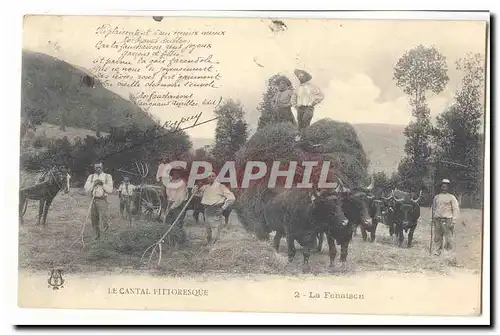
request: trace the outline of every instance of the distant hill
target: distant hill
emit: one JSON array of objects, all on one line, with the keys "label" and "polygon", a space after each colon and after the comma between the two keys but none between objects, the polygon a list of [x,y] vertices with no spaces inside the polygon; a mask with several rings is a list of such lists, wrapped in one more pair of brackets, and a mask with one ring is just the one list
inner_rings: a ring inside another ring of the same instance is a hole
[{"label": "distant hill", "polygon": [[370,160],[370,165],[369,169],[373,172],[384,171],[391,173],[397,169],[398,164],[404,156],[404,148],[406,139],[403,133],[405,126],[403,125],[377,124],[353,124],[366,153]]},{"label": "distant hill", "polygon": [[115,93],[105,88],[96,80],[94,87],[85,84],[82,78],[89,75],[84,70],[48,55],[29,51],[23,51],[22,68],[22,116],[30,109],[46,112],[45,122],[58,125],[63,121],[66,126],[108,132],[111,127],[135,124],[141,128],[145,128],[154,124],[153,118],[141,110],[133,103],[121,97]]}]

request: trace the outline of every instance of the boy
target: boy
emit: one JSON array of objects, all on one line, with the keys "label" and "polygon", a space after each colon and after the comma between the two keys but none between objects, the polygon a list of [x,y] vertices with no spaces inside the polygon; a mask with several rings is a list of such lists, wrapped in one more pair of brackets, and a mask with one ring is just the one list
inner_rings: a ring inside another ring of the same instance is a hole
[{"label": "boy", "polygon": [[124,208],[126,211],[128,220],[131,220],[131,214],[130,205],[132,198],[133,193],[135,188],[134,185],[130,184],[130,180],[129,177],[125,176],[122,183],[121,184],[118,189],[118,193],[120,201],[120,216],[123,220],[124,216],[123,214]]}]

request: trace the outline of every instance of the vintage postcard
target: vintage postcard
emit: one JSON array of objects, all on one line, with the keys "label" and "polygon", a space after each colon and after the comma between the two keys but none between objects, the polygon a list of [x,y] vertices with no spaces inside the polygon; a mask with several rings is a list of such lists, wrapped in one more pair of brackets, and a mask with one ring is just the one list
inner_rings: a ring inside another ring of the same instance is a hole
[{"label": "vintage postcard", "polygon": [[22,99],[20,123],[18,306],[28,308],[297,313],[476,317],[482,315],[483,259],[491,251],[483,245],[489,237],[489,222],[484,215],[488,140],[488,20],[323,18],[253,16],[241,17],[147,16],[25,15],[23,25],[22,60]]}]

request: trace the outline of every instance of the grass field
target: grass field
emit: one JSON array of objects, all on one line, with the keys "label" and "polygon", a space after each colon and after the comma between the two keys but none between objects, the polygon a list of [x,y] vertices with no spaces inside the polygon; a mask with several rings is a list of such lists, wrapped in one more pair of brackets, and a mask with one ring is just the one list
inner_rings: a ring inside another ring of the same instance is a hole
[{"label": "grass field", "polygon": [[[110,196],[110,229],[101,241],[95,242],[89,219],[85,231],[85,249],[78,241],[81,228],[86,216],[90,199],[84,196],[80,190],[72,189],[69,194],[57,194],[48,215],[46,229],[34,225],[38,211],[38,203],[30,201],[25,216],[25,224],[19,228],[19,267],[29,271],[47,271],[57,266],[67,273],[110,272],[117,273],[132,272],[179,276],[195,273],[224,273],[236,275],[253,274],[274,274],[293,275],[302,273],[302,256],[299,248],[294,261],[288,265],[286,254],[286,241],[282,239],[280,253],[275,253],[270,243],[258,241],[243,230],[234,211],[230,218],[230,226],[215,246],[209,247],[205,241],[205,231],[201,223],[196,225],[189,211],[186,220],[188,241],[185,245],[164,252],[160,266],[146,266],[140,262],[141,253],[166,229],[159,224],[136,220],[130,228],[128,221],[119,219],[118,200],[117,196]],[[387,271],[403,273],[414,272],[446,272],[460,267],[480,274],[481,264],[481,211],[464,209],[455,230],[454,250],[439,257],[428,255],[430,232],[430,211],[424,207],[415,235],[413,248],[398,248],[389,235],[387,226],[379,225],[375,243],[363,242],[359,233],[350,244],[347,273],[329,269],[328,247],[326,241],[322,252],[311,256],[312,273],[323,274],[349,275],[374,271]]]}]

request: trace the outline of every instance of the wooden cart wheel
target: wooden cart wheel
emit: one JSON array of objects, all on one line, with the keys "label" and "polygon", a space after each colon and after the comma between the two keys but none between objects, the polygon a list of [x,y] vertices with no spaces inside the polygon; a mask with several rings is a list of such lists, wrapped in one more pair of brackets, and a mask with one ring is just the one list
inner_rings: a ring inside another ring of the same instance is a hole
[{"label": "wooden cart wheel", "polygon": [[142,195],[140,203],[141,212],[142,216],[145,216],[151,219],[159,218],[161,214],[162,210],[162,203],[161,198],[157,191],[149,189],[142,190]]}]

